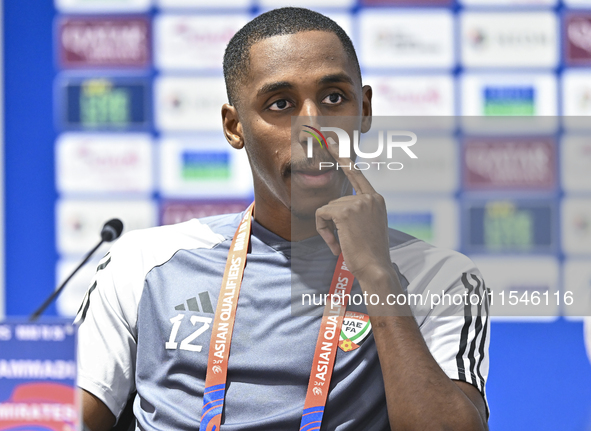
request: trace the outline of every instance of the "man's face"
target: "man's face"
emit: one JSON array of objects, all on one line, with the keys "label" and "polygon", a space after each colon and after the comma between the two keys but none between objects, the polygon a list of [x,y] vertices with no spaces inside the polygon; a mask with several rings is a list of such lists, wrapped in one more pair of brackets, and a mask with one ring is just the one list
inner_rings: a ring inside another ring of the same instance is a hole
[{"label": "man's face", "polygon": [[338,37],[332,33],[320,31],[308,31],[295,34],[271,37],[256,43],[250,49],[249,74],[239,88],[237,101],[239,121],[242,127],[244,142],[253,173],[256,198],[274,205],[283,205],[298,217],[309,217],[314,215],[316,209],[346,193],[349,185],[342,171],[319,169],[318,161],[334,161],[327,150],[314,146],[314,159],[306,158],[307,136],[303,132],[293,140],[291,129],[293,116],[299,117],[298,123],[319,127],[316,116],[350,116],[359,117],[359,123],[353,126],[360,130],[361,115],[371,115],[371,88],[362,86],[355,65],[348,57]]}]

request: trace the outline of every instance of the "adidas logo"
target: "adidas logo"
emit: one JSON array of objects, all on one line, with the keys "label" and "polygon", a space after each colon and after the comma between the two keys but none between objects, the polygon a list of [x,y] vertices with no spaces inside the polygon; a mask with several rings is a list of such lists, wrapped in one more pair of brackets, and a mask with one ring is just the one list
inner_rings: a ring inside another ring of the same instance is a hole
[{"label": "adidas logo", "polygon": [[[193,297],[186,300],[186,308],[184,303],[175,306],[175,310],[182,311],[190,311],[207,313],[214,314],[214,312],[210,298],[209,292],[205,291],[198,294],[199,300],[197,297]],[[202,307],[200,309],[199,303]]]}]

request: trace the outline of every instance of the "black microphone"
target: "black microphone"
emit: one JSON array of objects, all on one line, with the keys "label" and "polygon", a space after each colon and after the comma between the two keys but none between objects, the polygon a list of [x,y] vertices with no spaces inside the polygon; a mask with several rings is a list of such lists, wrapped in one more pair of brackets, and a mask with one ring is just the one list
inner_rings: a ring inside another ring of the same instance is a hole
[{"label": "black microphone", "polygon": [[123,230],[123,223],[118,219],[112,219],[105,223],[102,229],[101,234],[102,241],[106,242],[110,242],[118,238],[121,234]]},{"label": "black microphone", "polygon": [[101,241],[89,252],[78,266],[67,278],[44,302],[29,318],[30,322],[36,321],[45,310],[59,295],[70,280],[104,242],[110,242],[118,238],[121,234],[123,230],[123,223],[118,219],[111,219],[105,223],[101,231]]}]

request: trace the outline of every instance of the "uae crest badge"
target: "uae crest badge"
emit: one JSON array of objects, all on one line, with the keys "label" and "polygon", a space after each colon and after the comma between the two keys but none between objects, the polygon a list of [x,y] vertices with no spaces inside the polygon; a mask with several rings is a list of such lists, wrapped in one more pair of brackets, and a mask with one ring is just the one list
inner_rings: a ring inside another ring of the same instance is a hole
[{"label": "uae crest badge", "polygon": [[371,323],[368,315],[359,312],[347,311],[344,316],[340,334],[339,348],[346,352],[354,350],[358,348],[368,336],[371,332]]}]

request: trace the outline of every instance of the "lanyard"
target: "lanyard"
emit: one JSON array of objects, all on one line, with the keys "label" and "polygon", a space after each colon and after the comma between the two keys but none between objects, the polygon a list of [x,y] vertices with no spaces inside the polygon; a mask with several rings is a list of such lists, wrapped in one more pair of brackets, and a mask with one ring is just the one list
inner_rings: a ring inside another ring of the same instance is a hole
[{"label": "lanyard", "polygon": [[[249,243],[254,206],[253,202],[246,211],[233,238],[227,260],[212,330],[205,383],[200,431],[219,431],[225,397],[229,354],[236,313],[238,299],[244,271]],[[331,380],[342,323],[346,308],[345,295],[349,295],[354,278],[347,268],[342,255],[338,258],[322,320],[314,356],[312,368],[305,401],[300,430],[307,431],[320,429]]]}]

